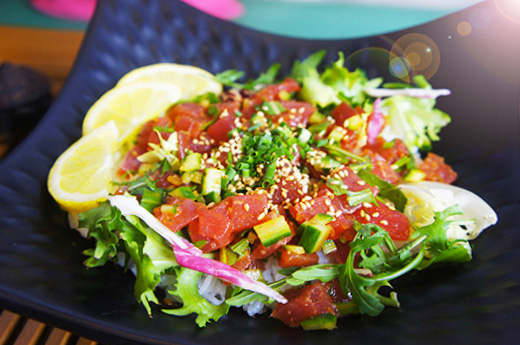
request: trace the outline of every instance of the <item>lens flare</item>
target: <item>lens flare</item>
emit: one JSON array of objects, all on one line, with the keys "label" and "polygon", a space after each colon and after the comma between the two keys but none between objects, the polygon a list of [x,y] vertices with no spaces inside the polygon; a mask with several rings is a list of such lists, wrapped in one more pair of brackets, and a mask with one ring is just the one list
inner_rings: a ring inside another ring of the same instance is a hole
[{"label": "lens flare", "polygon": [[365,70],[369,78],[380,76],[386,77],[391,71],[388,64],[390,57],[390,51],[386,49],[378,47],[366,47],[349,54],[346,58],[346,65],[349,69],[353,69],[359,67]]},{"label": "lens flare", "polygon": [[470,23],[465,21],[461,21],[457,26],[457,30],[458,34],[462,36],[466,36],[470,35],[472,31],[472,27]]},{"label": "lens flare", "polygon": [[435,75],[440,65],[440,52],[436,43],[429,37],[423,34],[415,33],[411,33],[403,36],[396,40],[392,46],[389,63],[393,75],[409,83],[412,76],[416,74],[421,74],[428,79]]},{"label": "lens flare", "polygon": [[494,0],[496,7],[502,16],[515,23],[520,24],[520,2],[517,0]]}]

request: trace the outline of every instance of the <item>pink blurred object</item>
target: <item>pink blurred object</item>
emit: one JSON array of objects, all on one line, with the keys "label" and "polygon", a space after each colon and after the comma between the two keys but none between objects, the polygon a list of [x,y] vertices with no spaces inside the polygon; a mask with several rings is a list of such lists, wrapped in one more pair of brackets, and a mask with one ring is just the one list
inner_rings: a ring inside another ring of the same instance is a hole
[{"label": "pink blurred object", "polygon": [[73,20],[88,21],[92,16],[94,12],[96,4],[96,0],[31,0],[32,5],[37,9],[42,12],[52,16]]},{"label": "pink blurred object", "polygon": [[184,2],[202,11],[219,18],[227,20],[236,18],[242,15],[244,11],[244,5],[237,0],[181,0]]}]

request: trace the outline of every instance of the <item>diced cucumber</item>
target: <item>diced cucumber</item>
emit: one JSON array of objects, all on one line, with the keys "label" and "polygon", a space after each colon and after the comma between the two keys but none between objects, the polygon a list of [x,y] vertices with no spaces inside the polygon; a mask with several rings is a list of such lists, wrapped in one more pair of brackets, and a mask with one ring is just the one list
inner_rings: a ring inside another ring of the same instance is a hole
[{"label": "diced cucumber", "polygon": [[210,192],[204,196],[204,198],[207,204],[212,203],[219,203],[222,199],[220,195],[215,192]]},{"label": "diced cucumber", "polygon": [[261,104],[260,108],[263,112],[270,116],[274,115],[278,115],[288,110],[278,101],[265,101]]},{"label": "diced cucumber", "polygon": [[249,247],[249,241],[245,238],[244,238],[229,247],[235,253],[241,257],[242,256],[248,251]]},{"label": "diced cucumber", "polygon": [[316,112],[312,114],[309,119],[309,122],[311,125],[316,124],[322,123],[326,120],[326,116],[318,112]]},{"label": "diced cucumber", "polygon": [[344,316],[356,314],[359,314],[360,312],[358,304],[352,301],[348,301],[350,302],[344,302],[336,303],[336,308],[340,316]]},{"label": "diced cucumber", "polygon": [[194,171],[190,172],[186,172],[181,175],[181,179],[184,184],[194,183],[199,184],[202,182],[202,176],[203,176],[202,172],[197,171]]},{"label": "diced cucumber", "polygon": [[262,244],[266,247],[270,246],[286,237],[291,236],[292,232],[284,216],[279,216],[279,217],[253,227],[256,233]]},{"label": "diced cucumber", "polygon": [[248,270],[244,270],[243,273],[250,278],[255,280],[265,282],[262,272],[260,269],[246,269]]},{"label": "diced cucumber", "polygon": [[266,118],[263,114],[261,115],[257,113],[255,113],[251,118],[250,123],[251,121],[251,126],[258,125],[258,127],[266,127],[268,124],[268,122]]},{"label": "diced cucumber", "polygon": [[318,161],[315,166],[318,169],[322,171],[327,171],[333,169],[342,165],[342,163],[336,160],[329,155],[327,155],[327,156]]},{"label": "diced cucumber", "polygon": [[362,126],[364,122],[362,116],[358,115],[354,115],[346,120],[346,127],[351,130],[357,130]]},{"label": "diced cucumber", "polygon": [[335,143],[339,143],[347,133],[347,132],[344,128],[339,126],[335,126],[329,134],[328,137],[329,141],[331,138]]},{"label": "diced cucumber", "polygon": [[327,239],[332,229],[330,225],[326,224],[335,219],[334,217],[324,214],[318,214],[310,220],[301,224],[300,228],[302,235],[298,244],[304,248],[306,253],[311,254],[316,252],[320,250],[324,243]]},{"label": "diced cucumber", "polygon": [[425,176],[425,173],[422,171],[416,168],[413,168],[408,172],[404,178],[405,181],[410,182],[416,182],[424,180]]},{"label": "diced cucumber", "polygon": [[215,194],[220,196],[221,192],[221,180],[224,174],[221,170],[214,168],[206,168],[203,175],[202,182],[202,194],[205,196],[211,193],[215,193]]},{"label": "diced cucumber", "polygon": [[324,253],[327,254],[328,254],[337,250],[337,247],[333,240],[326,240],[323,245],[322,248]]},{"label": "diced cucumber", "polygon": [[229,265],[233,265],[238,259],[238,256],[231,250],[226,247],[224,247],[220,249],[220,251],[219,260],[224,263]]},{"label": "diced cucumber", "polygon": [[311,133],[318,133],[325,132],[330,124],[329,122],[322,122],[324,123],[320,123],[309,126],[308,129]]},{"label": "diced cucumber", "polygon": [[171,191],[169,194],[170,195],[174,197],[181,198],[188,198],[193,200],[197,200],[197,196],[191,188],[187,186],[181,186]]},{"label": "diced cucumber", "polygon": [[308,130],[305,128],[302,128],[298,129],[298,134],[297,139],[302,143],[307,143],[312,137],[312,133]]},{"label": "diced cucumber", "polygon": [[183,161],[180,167],[180,171],[185,172],[189,172],[196,171],[200,169],[202,164],[202,156],[200,153],[192,152],[186,156]]},{"label": "diced cucumber", "polygon": [[293,253],[300,255],[305,254],[305,250],[302,246],[296,245],[285,245],[284,248],[286,250]]},{"label": "diced cucumber", "polygon": [[334,220],[335,218],[332,216],[328,214],[316,214],[309,222],[313,224],[326,224]]},{"label": "diced cucumber", "polygon": [[322,314],[305,320],[301,322],[301,325],[304,330],[332,330],[336,328],[337,320],[337,316],[333,314],[327,313],[326,314]]}]

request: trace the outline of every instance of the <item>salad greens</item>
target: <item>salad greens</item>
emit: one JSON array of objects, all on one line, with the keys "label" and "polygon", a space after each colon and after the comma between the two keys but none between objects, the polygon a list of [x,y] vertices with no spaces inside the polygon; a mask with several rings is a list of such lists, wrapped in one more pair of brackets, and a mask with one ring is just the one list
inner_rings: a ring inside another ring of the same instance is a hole
[{"label": "salad greens", "polygon": [[[219,95],[202,95],[192,101],[194,109],[204,108],[203,119],[182,133],[186,135],[196,126],[205,134],[223,124],[229,140],[220,146],[200,135],[188,145],[185,138],[167,126],[155,126],[152,131],[159,139],[149,143],[144,153],[139,151],[139,170],[125,173],[116,184],[119,192],[97,207],[79,214],[78,228],[88,230],[87,237],[95,240],[95,247],[84,251],[86,267],[98,267],[110,262],[119,263],[136,275],[135,296],[151,316],[153,304],[160,305],[165,313],[178,316],[195,314],[197,326],[203,327],[227,314],[230,307],[244,307],[251,315],[292,301],[284,293],[295,288],[303,289],[318,281],[332,291],[336,283],[345,300],[332,303],[337,315],[327,312],[307,318],[298,324],[307,329],[334,329],[337,316],[354,314],[379,315],[386,306],[399,307],[397,295],[391,288],[391,281],[414,270],[422,270],[435,263],[447,262],[462,263],[472,259],[470,240],[484,228],[496,222],[496,215],[480,198],[462,193],[465,199],[433,197],[427,200],[412,184],[403,184],[409,172],[420,171],[421,152],[430,150],[432,141],[439,140],[438,132],[451,121],[449,116],[435,107],[435,98],[447,92],[432,89],[424,77],[416,77],[413,85],[399,83],[383,84],[382,78],[369,79],[362,69],[347,70],[343,52],[332,65],[320,69],[326,52],[320,51],[293,65],[288,85],[297,85],[296,91],[279,90],[274,99],[254,100],[255,93],[276,84],[280,65],[275,64],[257,78],[241,83],[244,73],[236,70],[223,71],[215,77],[222,84],[242,91],[229,95],[241,98],[241,108],[222,112]],[[276,243],[273,251],[259,243],[257,225],[281,218],[284,229],[267,229],[268,243]],[[406,238],[397,238],[386,218],[379,221],[382,212],[386,212],[405,225]],[[382,154],[392,150],[397,140],[402,140],[407,147],[395,159],[380,165]],[[227,231],[233,226],[238,227],[230,240],[197,235],[210,233],[220,225]],[[244,204],[232,198],[253,195],[268,205],[257,214],[253,204]],[[461,236],[464,226],[458,217],[467,212],[476,218],[470,236]],[[329,219],[322,224],[309,224],[306,211],[323,207],[318,214]],[[314,260],[309,264],[279,265],[281,255]],[[346,105],[354,114],[337,124],[332,111]],[[319,244],[317,254],[295,240],[309,230],[311,244]],[[216,298],[200,287],[205,278],[207,285],[225,291]],[[313,110],[301,124],[289,123],[309,109]],[[427,192],[436,188],[447,193],[452,191],[438,184],[422,186]],[[470,208],[477,203],[487,220],[483,221]],[[214,145],[210,154],[191,151],[210,144]],[[348,243],[343,261],[332,258]],[[174,233],[167,225],[173,220],[180,222]],[[268,253],[255,260],[257,266],[251,266],[251,256]],[[162,288],[167,298],[160,300],[156,292]],[[348,225],[352,238],[340,233]],[[208,226],[203,219],[213,220]],[[377,138],[384,142],[379,148]],[[298,182],[306,187],[298,189]]]}]

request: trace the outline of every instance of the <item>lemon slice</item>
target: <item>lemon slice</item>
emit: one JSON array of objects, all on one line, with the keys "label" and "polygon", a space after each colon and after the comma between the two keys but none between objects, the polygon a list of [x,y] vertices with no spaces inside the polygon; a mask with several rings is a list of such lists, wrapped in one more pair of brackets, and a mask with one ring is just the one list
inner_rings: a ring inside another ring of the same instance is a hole
[{"label": "lemon slice", "polygon": [[118,130],[114,122],[110,121],[87,135],[82,137],[66,150],[57,160],[51,169],[48,179],[48,190],[53,197],[64,210],[74,213],[82,212],[94,207],[101,201],[105,199],[111,190],[112,170],[114,165],[113,158],[114,151],[117,147]]},{"label": "lemon slice", "polygon": [[181,100],[190,100],[197,96],[205,93],[212,92],[218,95],[222,92],[222,85],[216,79],[214,75],[200,68],[192,66],[170,63],[159,63],[138,68],[131,71],[122,77],[116,86],[117,87],[143,81],[162,81],[171,83],[178,86],[181,90]]},{"label": "lemon slice", "polygon": [[157,117],[163,113],[168,107],[177,102],[180,98],[180,91],[178,87],[170,83],[157,81],[153,82],[147,81],[143,81],[111,89],[107,92],[97,101],[93,105],[86,114],[83,124],[83,135],[87,135],[104,124],[110,121],[114,121],[119,133],[119,142],[126,142],[133,138],[137,133],[141,125],[147,121]]}]

